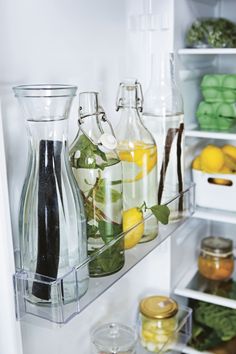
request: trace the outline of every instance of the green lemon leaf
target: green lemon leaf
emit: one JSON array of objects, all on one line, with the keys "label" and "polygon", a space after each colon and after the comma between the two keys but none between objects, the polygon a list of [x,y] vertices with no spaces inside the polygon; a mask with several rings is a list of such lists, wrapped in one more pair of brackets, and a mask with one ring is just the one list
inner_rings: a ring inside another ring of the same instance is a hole
[{"label": "green lemon leaf", "polygon": [[110,223],[104,220],[100,220],[99,222],[98,220],[98,227],[100,235],[105,243],[107,243],[114,239],[116,235],[120,234],[122,231],[122,226],[119,224]]},{"label": "green lemon leaf", "polygon": [[[94,225],[91,225],[87,223],[87,237],[92,237],[96,238],[96,235],[98,231],[98,227]],[[98,236],[100,237],[99,234]]]},{"label": "green lemon leaf", "polygon": [[150,208],[153,214],[157,219],[159,221],[163,224],[165,225],[168,224],[170,212],[169,208],[165,205],[155,205]]},{"label": "green lemon leaf", "polygon": [[109,180],[100,178],[94,194],[94,199],[95,197],[96,202],[103,203],[112,201],[110,202],[114,203],[118,201],[118,200],[122,198],[122,193],[121,193],[116,190],[111,188],[112,183]]},{"label": "green lemon leaf", "polygon": [[113,189],[111,189],[111,195],[112,203],[114,203],[118,201],[120,198],[121,200],[122,195],[123,194]]}]

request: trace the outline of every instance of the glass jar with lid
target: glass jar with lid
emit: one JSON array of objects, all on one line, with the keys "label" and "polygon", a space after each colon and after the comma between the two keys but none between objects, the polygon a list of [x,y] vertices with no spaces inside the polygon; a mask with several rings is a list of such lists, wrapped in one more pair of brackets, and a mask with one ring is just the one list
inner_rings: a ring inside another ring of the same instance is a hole
[{"label": "glass jar with lid", "polygon": [[97,354],[136,354],[136,348],[137,338],[136,331],[132,328],[128,326],[124,325],[120,323],[110,322],[112,323],[107,323],[99,326],[92,331],[91,335],[91,339],[94,346],[95,352]]},{"label": "glass jar with lid", "polygon": [[201,249],[200,254],[198,260],[198,266],[200,274],[209,279],[214,280],[225,280],[229,279],[233,272],[234,268],[233,248],[233,244],[232,240],[220,237],[216,237],[210,236],[211,237],[204,238],[201,242]]},{"label": "glass jar with lid", "polygon": [[142,346],[151,352],[168,351],[169,347],[176,339],[176,330],[178,325],[177,316],[178,309],[178,305],[176,301],[168,297],[164,296],[151,296],[145,298],[140,301],[139,308],[139,335]]}]

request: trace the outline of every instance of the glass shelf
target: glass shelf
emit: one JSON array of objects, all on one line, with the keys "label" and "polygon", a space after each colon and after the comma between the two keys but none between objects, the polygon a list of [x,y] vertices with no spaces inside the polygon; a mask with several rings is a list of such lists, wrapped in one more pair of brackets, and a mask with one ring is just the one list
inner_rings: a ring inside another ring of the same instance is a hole
[{"label": "glass shelf", "polygon": [[[183,348],[184,348],[190,339],[192,334],[192,309],[189,308],[184,306],[180,306],[177,315],[178,327],[173,335],[173,337],[168,339],[168,340],[160,349],[159,354],[163,353],[174,354],[181,353]],[[149,354],[152,353],[148,351],[143,348],[140,343],[138,343],[137,354]],[[173,338],[177,338],[174,341]]]},{"label": "glass shelf", "polygon": [[[153,240],[147,243],[139,244],[131,249],[125,251],[125,264],[123,268],[115,274],[104,277],[88,278],[88,289],[85,295],[80,296],[80,289],[84,287],[85,277],[90,262],[96,259],[109,250],[126,235],[127,232],[134,229],[140,225],[139,223],[125,233],[121,233],[117,239],[112,241],[105,245],[91,256],[86,259],[86,261],[74,268],[63,276],[57,279],[51,279],[38,274],[28,272],[23,270],[19,270],[15,273],[14,278],[16,298],[16,310],[17,318],[21,319],[27,314],[31,314],[50,321],[61,324],[68,322],[74,316],[84,309],[134,266],[168,237],[173,234],[180,225],[190,216],[194,213],[194,186],[192,185],[185,189],[184,192],[172,199],[167,204],[171,212],[170,215],[170,220],[176,218],[176,212],[172,212],[171,210],[176,210],[179,200],[183,199],[184,210],[175,221],[170,221],[168,225],[159,224],[158,229],[158,236]],[[31,289],[37,283],[37,287],[46,288],[50,296],[50,300],[46,302],[38,298],[31,295]],[[63,286],[66,282],[72,284],[73,294],[68,294],[63,291]],[[151,221],[155,217],[151,214],[145,218],[145,222]]]},{"label": "glass shelf", "polygon": [[234,273],[231,280],[218,282],[218,281],[208,280],[199,274],[196,264],[186,275],[180,282],[175,290],[175,294],[178,295],[194,299],[232,308],[232,309],[236,309],[236,295],[234,290],[236,286],[236,270]]},{"label": "glass shelf", "polygon": [[236,213],[231,211],[227,211],[216,209],[211,208],[207,208],[199,207],[197,206],[193,215],[194,218],[216,221],[224,222],[234,224],[236,224]]}]

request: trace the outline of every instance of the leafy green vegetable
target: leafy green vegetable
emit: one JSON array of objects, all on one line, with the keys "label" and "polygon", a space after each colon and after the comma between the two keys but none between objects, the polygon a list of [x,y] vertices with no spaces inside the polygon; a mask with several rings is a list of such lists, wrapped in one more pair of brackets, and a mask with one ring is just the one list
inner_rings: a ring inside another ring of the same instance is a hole
[{"label": "leafy green vegetable", "polygon": [[187,46],[192,47],[203,47],[224,48],[228,48],[226,47],[232,48],[236,47],[236,24],[226,19],[222,18],[205,18],[196,20],[187,32],[186,37]]},{"label": "leafy green vegetable", "polygon": [[191,301],[190,306],[193,307],[193,330],[190,345],[199,350],[207,350],[221,343],[229,340],[236,336],[236,310],[229,308],[213,304],[200,301]]},{"label": "leafy green vegetable", "polygon": [[232,338],[236,335],[236,310],[229,308],[224,307],[209,303],[199,302],[195,313],[195,317],[196,321],[207,326],[215,331],[218,337],[225,341],[226,341]]}]

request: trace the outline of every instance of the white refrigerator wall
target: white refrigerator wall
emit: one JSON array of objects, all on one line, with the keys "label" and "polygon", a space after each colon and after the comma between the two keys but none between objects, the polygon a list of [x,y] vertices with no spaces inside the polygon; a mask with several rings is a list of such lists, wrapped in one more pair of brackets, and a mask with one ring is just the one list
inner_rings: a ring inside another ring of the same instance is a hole
[{"label": "white refrigerator wall", "polygon": [[[0,38],[2,53],[0,59],[0,92],[2,99],[2,114],[9,193],[10,197],[11,217],[15,249],[19,248],[17,228],[19,200],[27,163],[27,136],[23,117],[12,91],[12,86],[19,84],[40,83],[70,83],[78,86],[78,91],[98,90],[101,94],[103,104],[112,122],[116,124],[119,115],[115,111],[115,99],[119,82],[126,77],[137,77],[146,90],[150,76],[151,53],[165,47],[173,49],[173,0],[164,1],[122,0],[73,0],[69,2],[65,0],[43,0],[39,2],[35,0],[10,0],[0,3]],[[134,323],[139,297],[151,293],[155,293],[158,289],[168,293],[170,289],[170,241],[167,240],[162,246],[152,253],[96,301],[61,329],[46,321],[28,316],[20,323],[23,346],[23,354],[52,354],[86,354],[91,352],[89,330],[100,321],[109,320],[118,320],[129,323]],[[10,310],[7,314],[11,323],[8,329],[11,333],[11,345],[1,337],[0,354],[21,354],[21,339],[16,335],[18,328],[13,307],[13,297],[12,278],[14,266],[11,242],[6,242],[8,249],[10,267],[0,269],[1,280],[6,275],[8,289],[4,298]],[[70,140],[71,142],[77,128],[77,112],[78,102],[75,98],[70,119]],[[6,241],[10,236],[10,224],[8,220],[3,236]],[[3,334],[5,323],[1,320],[0,329]],[[5,307],[4,300],[0,305],[0,314]],[[1,200],[1,209],[4,205],[6,193]]]},{"label": "white refrigerator wall", "polygon": [[[120,114],[115,112],[116,93],[120,81],[127,77],[134,77],[139,79],[145,92],[150,78],[151,53],[165,47],[172,50],[173,44],[173,0],[162,2],[146,0],[102,0],[98,1],[84,0],[58,1],[54,0],[48,1],[10,0],[0,4],[0,13],[1,25],[0,38],[2,53],[0,60],[0,93],[2,97],[2,106],[8,176],[14,236],[17,248],[17,227],[18,207],[22,185],[25,177],[27,161],[27,136],[23,117],[17,102],[13,95],[12,86],[19,84],[40,83],[70,83],[78,86],[78,93],[82,91],[96,90],[100,92],[102,101],[109,118],[115,126],[118,121]],[[77,130],[77,119],[78,99],[74,98],[69,124],[69,137],[71,143]]]}]

